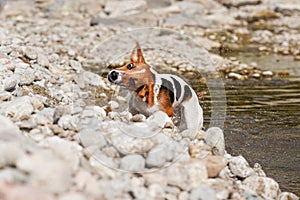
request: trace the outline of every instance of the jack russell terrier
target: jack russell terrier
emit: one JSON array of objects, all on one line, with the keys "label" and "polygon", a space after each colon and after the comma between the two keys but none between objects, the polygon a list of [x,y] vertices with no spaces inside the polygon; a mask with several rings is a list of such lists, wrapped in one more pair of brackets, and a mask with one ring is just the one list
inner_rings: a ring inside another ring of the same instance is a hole
[{"label": "jack russell terrier", "polygon": [[[170,74],[159,74],[147,64],[144,58],[139,44],[137,42],[136,46],[132,52],[130,58],[130,62],[119,68],[110,71],[107,77],[110,82],[127,88],[132,91],[129,102],[129,111],[134,115],[140,113],[149,116],[159,110],[165,112],[168,116],[172,118],[175,125],[179,125],[179,130],[189,129],[196,130],[196,131],[201,129],[203,125],[203,112],[198,100],[197,96],[193,89],[183,80],[177,76]],[[174,121],[179,118],[178,122]]]}]

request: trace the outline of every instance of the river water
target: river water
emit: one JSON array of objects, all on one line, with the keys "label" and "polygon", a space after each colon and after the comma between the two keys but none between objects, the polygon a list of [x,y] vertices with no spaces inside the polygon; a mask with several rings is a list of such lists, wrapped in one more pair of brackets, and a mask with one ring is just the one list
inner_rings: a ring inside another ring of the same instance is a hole
[{"label": "river water", "polygon": [[[244,81],[230,80],[225,80],[225,85],[227,109],[224,131],[227,151],[233,155],[243,155],[249,162],[252,167],[254,163],[260,163],[268,177],[274,178],[280,185],[281,191],[286,191],[293,192],[300,196],[300,94],[300,62],[293,61],[293,58],[289,56],[271,55],[259,55],[242,53],[234,56],[244,63],[250,63],[255,61],[260,69],[267,70],[271,70],[276,72],[285,71],[289,72],[289,76],[284,78],[278,77],[269,80],[265,79],[252,79]],[[205,121],[205,125],[208,126],[210,119],[210,99],[209,95],[203,98],[202,105],[204,107]],[[200,91],[201,85],[195,86]]]}]

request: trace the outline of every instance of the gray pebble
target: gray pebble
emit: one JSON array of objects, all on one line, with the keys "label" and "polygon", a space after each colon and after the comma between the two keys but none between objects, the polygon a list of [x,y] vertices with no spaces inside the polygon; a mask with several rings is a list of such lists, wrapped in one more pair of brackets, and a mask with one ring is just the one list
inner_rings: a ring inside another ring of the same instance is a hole
[{"label": "gray pebble", "polygon": [[145,160],[141,155],[137,154],[131,154],[126,156],[121,159],[120,168],[124,170],[134,172],[138,172],[144,170],[145,166]]},{"label": "gray pebble", "polygon": [[49,124],[53,124],[54,119],[54,115],[55,109],[51,108],[45,108],[42,110],[37,112],[36,119],[35,119],[38,124],[42,125]]},{"label": "gray pebble", "polygon": [[0,103],[2,101],[6,101],[11,99],[12,98],[12,94],[11,93],[6,91],[2,91],[1,93],[0,91]]},{"label": "gray pebble", "polygon": [[245,186],[249,189],[256,192],[258,196],[262,197],[262,199],[277,199],[278,195],[280,192],[279,184],[276,181],[271,178],[265,177],[252,176],[247,178],[243,181],[243,185]]},{"label": "gray pebble", "polygon": [[143,114],[137,114],[133,116],[132,119],[133,122],[143,122],[147,119],[146,118]]},{"label": "gray pebble", "polygon": [[279,194],[278,199],[279,200],[299,200],[299,196],[298,198],[297,195],[294,194],[289,192],[283,192]]},{"label": "gray pebble", "polygon": [[28,66],[28,65],[24,63],[25,64],[19,64],[17,65],[14,73],[18,78],[19,85],[28,85],[32,83],[35,79],[35,71]]},{"label": "gray pebble", "polygon": [[31,103],[31,100],[29,96],[21,96],[23,97],[18,97],[8,102],[4,102],[0,104],[0,113],[6,116],[12,116],[13,119],[18,120],[23,119],[31,117],[30,116],[33,111],[33,107]]},{"label": "gray pebble", "polygon": [[84,147],[95,146],[100,149],[105,146],[107,142],[106,143],[105,137],[104,137],[102,132],[93,130],[94,129],[84,129],[86,130],[81,130],[78,134],[78,136],[81,142]]},{"label": "gray pebble", "polygon": [[25,50],[25,54],[29,59],[33,60],[37,59],[37,52],[35,48],[33,47],[26,47]]},{"label": "gray pebble", "polygon": [[215,191],[209,186],[207,185],[199,185],[196,189],[192,190],[189,198],[191,200],[215,200],[217,199]]},{"label": "gray pebble", "polygon": [[77,126],[79,122],[79,118],[76,116],[69,115],[65,115],[63,116],[59,119],[58,124],[61,128],[66,129],[64,130],[68,129],[73,130],[71,129],[76,129]]},{"label": "gray pebble", "polygon": [[15,88],[17,84],[17,78],[14,76],[10,76],[12,77],[8,77],[3,80],[4,90],[9,91]]},{"label": "gray pebble", "polygon": [[251,168],[246,160],[243,156],[233,156],[229,161],[229,167],[231,171],[234,175],[239,177],[241,178],[245,178],[256,174],[254,170]]},{"label": "gray pebble", "polygon": [[225,141],[223,132],[220,128],[216,127],[210,127],[206,132],[206,134],[204,134],[204,138],[207,144],[212,147],[212,151],[214,155],[222,155],[222,157],[225,153]]},{"label": "gray pebble", "polygon": [[43,55],[45,54],[40,53],[38,54],[37,63],[43,67],[48,67],[50,64],[48,59],[47,56]]},{"label": "gray pebble", "polygon": [[146,159],[146,163],[147,167],[151,168],[152,167],[163,167],[165,165],[168,158],[168,154],[170,154],[169,150],[165,144],[160,144],[156,146],[149,151]]},{"label": "gray pebble", "polygon": [[70,61],[70,65],[72,68],[73,69],[77,72],[75,73],[81,73],[83,69],[82,68],[81,63],[75,60],[70,60],[69,63]]}]

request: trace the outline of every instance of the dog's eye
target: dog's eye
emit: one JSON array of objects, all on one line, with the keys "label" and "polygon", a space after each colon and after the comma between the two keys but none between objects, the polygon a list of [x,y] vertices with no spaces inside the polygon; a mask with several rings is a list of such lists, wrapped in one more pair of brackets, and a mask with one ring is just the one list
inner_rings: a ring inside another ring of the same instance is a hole
[{"label": "dog's eye", "polygon": [[127,69],[130,70],[134,68],[134,64],[132,63],[131,63],[127,65]]}]

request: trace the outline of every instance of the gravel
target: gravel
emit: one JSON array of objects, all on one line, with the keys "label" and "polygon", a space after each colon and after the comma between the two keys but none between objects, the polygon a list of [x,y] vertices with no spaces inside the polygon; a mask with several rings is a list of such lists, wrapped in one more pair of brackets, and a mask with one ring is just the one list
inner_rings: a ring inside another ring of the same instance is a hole
[{"label": "gravel", "polygon": [[[226,59],[209,53],[197,45],[210,49],[222,46],[225,39],[229,46],[237,43],[238,33],[244,31],[235,27],[239,15],[245,22],[251,14],[251,9],[267,7],[271,5],[279,6],[279,18],[266,18],[260,13],[260,20],[273,26],[277,30],[290,20],[294,19],[297,12],[292,5],[287,6],[277,5],[275,0],[268,4],[262,1],[261,6],[250,0],[232,1],[182,1],[178,2],[166,1],[100,1],[67,0],[57,1],[0,1],[1,15],[0,36],[0,192],[4,199],[58,199],[62,200],[75,199],[197,199],[299,199],[295,194],[280,190],[277,182],[266,176],[261,166],[257,164],[252,167],[243,156],[232,156],[226,152],[224,136],[222,128],[212,127],[193,135],[189,130],[179,131],[165,113],[157,112],[150,117],[139,114],[133,115],[128,112],[127,98],[120,89],[106,80],[105,74],[110,70],[106,66],[115,67],[123,64],[136,40],[140,41],[150,64],[155,63],[162,71],[172,66],[171,72],[184,73],[194,73],[201,69],[214,70],[214,65],[207,59],[211,54],[218,66],[223,66],[224,78],[244,80],[256,74],[257,78],[271,78],[276,76],[273,72],[260,70],[231,59]],[[283,31],[267,32],[252,29],[249,36],[251,41],[259,41],[261,46],[267,46],[262,50],[297,55],[296,49],[299,45],[299,34],[291,26],[286,35],[279,35]],[[175,31],[154,29],[145,33],[142,29],[132,30],[132,27],[144,27],[148,25],[171,28]],[[176,29],[200,43],[195,46],[186,36],[175,34]],[[218,36],[220,24],[226,30],[222,37]],[[230,30],[231,40],[225,37],[228,26]],[[183,56],[194,62],[193,66],[184,60]],[[122,31],[122,37],[114,36]],[[246,68],[250,74],[242,73]],[[166,53],[165,49],[173,53]]]}]

